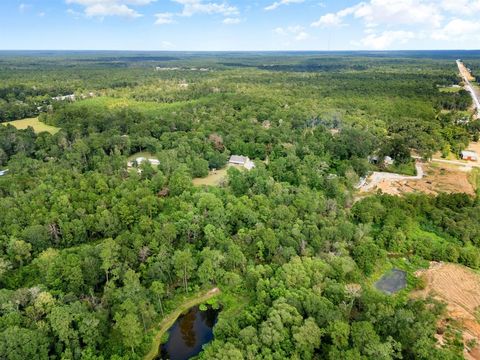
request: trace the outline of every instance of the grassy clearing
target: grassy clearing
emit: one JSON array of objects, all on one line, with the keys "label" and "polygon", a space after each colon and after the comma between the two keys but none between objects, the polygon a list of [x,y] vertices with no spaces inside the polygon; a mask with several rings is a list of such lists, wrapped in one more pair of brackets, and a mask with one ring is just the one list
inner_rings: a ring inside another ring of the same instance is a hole
[{"label": "grassy clearing", "polygon": [[440,92],[447,93],[456,93],[463,89],[461,88],[463,87],[456,87],[451,86],[447,87],[440,87],[439,90]]},{"label": "grassy clearing", "polygon": [[385,171],[389,172],[394,173],[411,176],[415,176],[416,174],[415,162],[413,161],[410,162],[406,164],[394,165],[390,165],[386,167]]},{"label": "grassy clearing", "polygon": [[246,170],[243,166],[237,165],[232,165],[230,164],[225,167],[221,169],[218,169],[214,171],[210,171],[206,177],[202,178],[196,178],[192,180],[194,186],[218,186],[226,179],[227,175],[228,168],[233,166],[242,171]]},{"label": "grassy clearing", "polygon": [[227,175],[227,171],[228,167],[223,169],[208,172],[210,174],[203,178],[196,178],[192,180],[194,186],[216,186],[220,185]]},{"label": "grassy clearing", "polygon": [[54,126],[48,125],[42,122],[37,118],[26,118],[28,119],[17,120],[3,123],[4,125],[9,124],[21,130],[22,129],[27,129],[28,127],[32,127],[35,132],[35,133],[48,132],[52,134],[58,133],[57,132],[61,129],[59,128]]},{"label": "grassy clearing", "polygon": [[158,330],[153,340],[151,350],[145,355],[144,360],[151,360],[155,359],[158,354],[158,351],[164,335],[168,330],[175,322],[180,315],[186,311],[194,306],[201,304],[214,297],[219,295],[221,292],[218,288],[214,288],[206,293],[199,295],[198,294],[193,298],[188,299],[183,303],[178,306],[175,311],[166,316],[158,326]]}]

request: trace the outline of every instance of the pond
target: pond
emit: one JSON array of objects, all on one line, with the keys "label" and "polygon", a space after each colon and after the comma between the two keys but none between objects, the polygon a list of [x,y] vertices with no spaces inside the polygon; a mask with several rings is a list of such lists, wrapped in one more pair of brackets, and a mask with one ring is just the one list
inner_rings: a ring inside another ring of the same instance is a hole
[{"label": "pond", "polygon": [[203,346],[213,339],[213,328],[217,320],[219,311],[208,307],[206,311],[201,311],[197,306],[190,309],[186,314],[182,314],[176,321],[169,331],[169,335],[168,342],[161,345],[160,354],[156,359],[168,360],[187,360],[201,352]]},{"label": "pond", "polygon": [[397,292],[405,288],[407,284],[407,276],[406,272],[398,269],[393,269],[382,276],[382,278],[375,283],[375,287],[379,290],[387,294],[392,294]]}]

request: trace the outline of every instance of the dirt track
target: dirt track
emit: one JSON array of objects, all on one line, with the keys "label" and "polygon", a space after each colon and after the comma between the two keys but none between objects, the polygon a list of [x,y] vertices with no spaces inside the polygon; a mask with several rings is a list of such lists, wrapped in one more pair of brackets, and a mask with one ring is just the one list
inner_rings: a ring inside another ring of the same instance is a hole
[{"label": "dirt track", "polygon": [[375,173],[370,177],[359,187],[360,191],[358,199],[360,199],[364,196],[375,192],[379,190],[383,193],[393,195],[401,195],[407,193],[422,193],[435,195],[441,193],[465,193],[471,195],[475,195],[475,189],[469,180],[469,173],[472,168],[467,166],[459,166],[449,162],[441,165],[433,163],[423,163],[421,167],[423,171],[418,175],[409,177],[396,174],[384,173]]},{"label": "dirt track", "polygon": [[385,181],[389,182],[393,181],[410,180],[419,180],[423,178],[424,174],[422,166],[419,162],[416,162],[415,168],[416,166],[417,176],[407,176],[393,173],[383,172],[373,172],[369,177],[365,183],[360,188],[361,191],[367,192],[374,189],[376,187],[382,182]]}]

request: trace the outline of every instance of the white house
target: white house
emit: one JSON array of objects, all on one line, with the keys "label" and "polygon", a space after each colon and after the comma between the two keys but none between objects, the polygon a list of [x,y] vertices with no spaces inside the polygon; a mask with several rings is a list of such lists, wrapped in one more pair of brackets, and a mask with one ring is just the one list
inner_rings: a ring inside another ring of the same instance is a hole
[{"label": "white house", "polygon": [[4,169],[6,170],[0,170],[0,176],[2,176],[6,175],[6,174],[8,171],[8,169]]},{"label": "white house", "polygon": [[248,170],[250,170],[255,167],[255,166],[254,162],[249,159],[249,157],[236,155],[232,155],[229,160],[229,164],[242,166]]},{"label": "white house", "polygon": [[[157,166],[161,163],[160,162],[158,159],[142,157],[138,157],[134,160],[138,166],[142,164],[143,162],[147,161],[152,165]],[[127,164],[128,167],[133,167],[134,164],[133,161],[129,161]]]}]

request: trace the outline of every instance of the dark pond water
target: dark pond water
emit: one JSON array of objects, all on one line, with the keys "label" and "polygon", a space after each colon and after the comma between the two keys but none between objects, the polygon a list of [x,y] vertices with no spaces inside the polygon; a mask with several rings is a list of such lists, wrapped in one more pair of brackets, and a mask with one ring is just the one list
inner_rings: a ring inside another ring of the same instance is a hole
[{"label": "dark pond water", "polygon": [[187,360],[201,352],[203,345],[209,342],[213,339],[213,328],[217,320],[219,310],[215,310],[209,307],[206,311],[200,311],[199,306],[191,308],[186,314],[180,316],[169,331],[169,338],[167,343],[161,345],[160,356],[156,359],[168,360]]},{"label": "dark pond water", "polygon": [[407,284],[406,272],[398,269],[393,269],[387,273],[383,275],[381,279],[375,283],[375,287],[379,290],[387,294],[392,294],[397,292],[405,288]]}]

